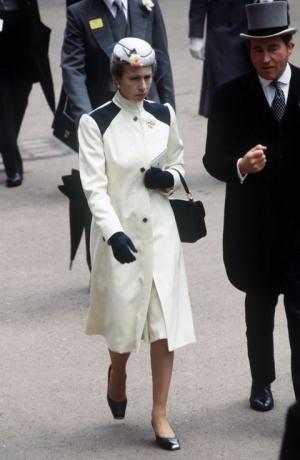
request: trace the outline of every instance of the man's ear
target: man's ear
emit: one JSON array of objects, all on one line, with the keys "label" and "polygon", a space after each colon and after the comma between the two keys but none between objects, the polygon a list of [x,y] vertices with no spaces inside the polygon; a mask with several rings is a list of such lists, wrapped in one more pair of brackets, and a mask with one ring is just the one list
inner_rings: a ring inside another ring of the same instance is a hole
[{"label": "man's ear", "polygon": [[289,54],[290,56],[293,50],[295,45],[294,42],[290,41],[287,46],[288,48],[288,49]]}]

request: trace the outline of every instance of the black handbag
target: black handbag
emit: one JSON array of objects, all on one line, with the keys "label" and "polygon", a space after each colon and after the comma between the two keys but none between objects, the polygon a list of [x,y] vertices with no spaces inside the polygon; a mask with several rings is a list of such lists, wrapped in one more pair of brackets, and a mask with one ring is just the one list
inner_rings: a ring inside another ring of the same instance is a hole
[{"label": "black handbag", "polygon": [[53,130],[53,135],[70,148],[76,152],[78,152],[78,146],[77,129],[75,121],[72,117],[70,111],[68,98],[65,93],[63,89],[62,89],[57,109],[56,110],[52,126]]},{"label": "black handbag", "polygon": [[194,201],[192,194],[190,192],[185,180],[181,174],[176,170],[179,175],[182,184],[187,195],[187,200],[177,199],[170,199],[169,201],[173,210],[177,226],[180,239],[183,242],[195,242],[201,238],[205,237],[207,233],[205,222],[205,210],[202,201]]}]

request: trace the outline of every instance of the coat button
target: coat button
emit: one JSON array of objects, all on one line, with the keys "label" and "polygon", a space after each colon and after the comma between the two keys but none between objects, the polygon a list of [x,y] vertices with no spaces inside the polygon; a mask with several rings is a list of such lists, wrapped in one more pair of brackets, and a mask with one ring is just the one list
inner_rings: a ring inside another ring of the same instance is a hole
[{"label": "coat button", "polygon": [[140,172],[143,172],[141,173],[145,172],[145,168],[143,167],[141,167],[140,170]]},{"label": "coat button", "polygon": [[149,220],[145,217],[143,219],[144,224],[145,223]]},{"label": "coat button", "polygon": [[103,238],[102,236],[102,238],[104,242],[106,241],[104,236]]}]

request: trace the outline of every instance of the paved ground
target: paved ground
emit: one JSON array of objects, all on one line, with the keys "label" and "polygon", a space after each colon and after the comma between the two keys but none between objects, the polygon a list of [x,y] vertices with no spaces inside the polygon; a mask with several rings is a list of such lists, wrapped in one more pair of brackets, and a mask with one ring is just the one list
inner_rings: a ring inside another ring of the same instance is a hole
[{"label": "paved ground", "polygon": [[[23,187],[10,191],[4,187],[4,175],[0,168],[1,199],[0,204],[1,227],[0,262],[1,297],[0,312],[0,458],[4,460],[69,460],[160,459],[171,454],[177,459],[202,460],[277,460],[286,409],[293,399],[289,370],[289,353],[285,317],[280,303],[276,320],[276,360],[278,377],[274,385],[276,407],[271,413],[258,414],[248,409],[249,376],[244,335],[242,294],[231,287],[226,278],[222,262],[221,241],[224,185],[212,179],[204,172],[201,163],[205,140],[206,120],[197,116],[197,110],[202,64],[193,60],[187,52],[187,0],[160,0],[166,20],[174,69],[180,130],[185,143],[188,177],[195,195],[204,201],[207,211],[208,237],[195,245],[184,245],[198,344],[178,350],[170,399],[170,418],[182,442],[182,450],[172,454],[164,453],[154,446],[150,424],[151,382],[147,346],[131,358],[128,371],[128,415],[125,422],[117,423],[112,420],[105,399],[108,358],[104,341],[96,337],[88,337],[83,334],[87,310],[89,275],[85,264],[83,247],[79,252],[72,271],[68,271],[69,253],[67,200],[56,190],[61,177],[77,164],[77,158],[57,145],[50,136],[51,115],[38,86],[34,87],[20,139],[25,160],[25,178]],[[43,19],[52,28],[51,57],[57,96],[60,88],[59,54],[65,18],[63,0],[39,1]],[[297,0],[290,2],[293,23],[300,26],[300,6]],[[300,55],[296,48],[294,62],[300,65]],[[299,36],[295,38],[300,50]]]}]

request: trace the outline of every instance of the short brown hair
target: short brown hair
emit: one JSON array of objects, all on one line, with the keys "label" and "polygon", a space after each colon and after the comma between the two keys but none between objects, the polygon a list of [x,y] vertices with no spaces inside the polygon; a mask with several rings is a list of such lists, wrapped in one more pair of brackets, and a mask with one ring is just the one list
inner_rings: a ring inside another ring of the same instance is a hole
[{"label": "short brown hair", "polygon": [[112,59],[110,65],[110,70],[112,77],[117,78],[117,79],[122,77],[124,73],[124,69],[125,65],[129,66],[130,65],[126,62],[118,60]]}]

